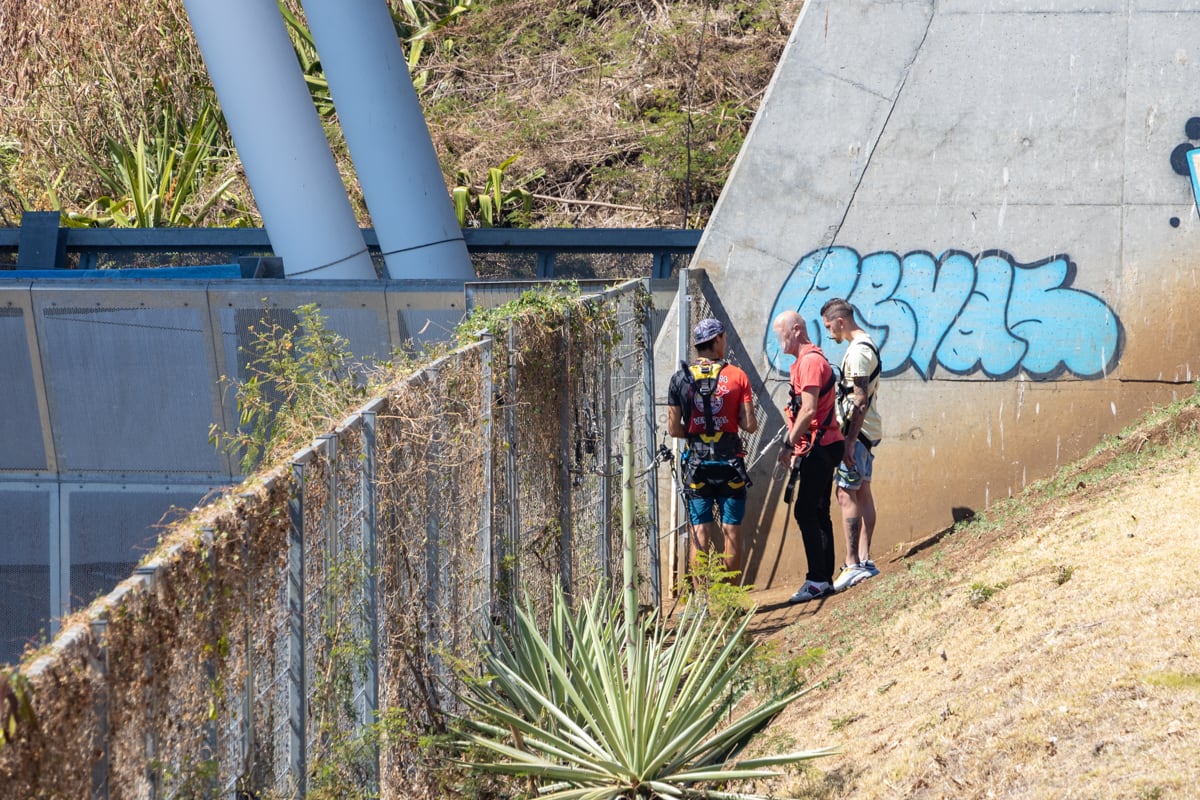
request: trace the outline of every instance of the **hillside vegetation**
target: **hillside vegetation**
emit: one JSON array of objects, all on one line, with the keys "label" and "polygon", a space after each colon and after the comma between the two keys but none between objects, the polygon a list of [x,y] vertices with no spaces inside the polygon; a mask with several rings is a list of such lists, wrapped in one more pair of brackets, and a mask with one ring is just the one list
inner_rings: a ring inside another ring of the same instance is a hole
[{"label": "hillside vegetation", "polygon": [[773,639],[782,654],[795,658],[821,686],[791,706],[771,728],[764,745],[778,750],[836,744],[842,752],[763,790],[774,796],[817,798],[944,798],[1160,800],[1195,798],[1200,776],[1200,576],[1195,511],[1200,506],[1200,404],[1195,395],[1106,440],[1089,456],[968,524],[879,558],[882,575],[814,607],[788,608],[786,588],[760,599],[760,631]]},{"label": "hillside vegetation", "polygon": [[[389,0],[410,52],[419,54],[413,74],[449,190],[460,184],[476,195],[484,190],[489,171],[504,166],[502,189],[522,188],[533,197],[533,210],[526,216],[513,206],[510,223],[546,227],[700,227],[705,223],[769,81],[800,6],[799,0],[711,3],[706,0],[465,0],[460,14],[447,0]],[[123,187],[114,153],[135,151],[140,133],[151,152],[156,141],[185,139],[215,100],[181,0],[135,0],[116,4],[94,0],[0,0],[0,225],[17,225],[22,209],[61,209],[82,215],[78,223],[120,224],[113,209]],[[262,224],[223,123],[205,147],[212,157],[199,166],[186,220],[209,225]],[[370,224],[333,110],[327,109],[326,128],[360,220]],[[300,45],[301,61],[319,78],[319,63]],[[302,20],[298,1],[286,1]]]}]

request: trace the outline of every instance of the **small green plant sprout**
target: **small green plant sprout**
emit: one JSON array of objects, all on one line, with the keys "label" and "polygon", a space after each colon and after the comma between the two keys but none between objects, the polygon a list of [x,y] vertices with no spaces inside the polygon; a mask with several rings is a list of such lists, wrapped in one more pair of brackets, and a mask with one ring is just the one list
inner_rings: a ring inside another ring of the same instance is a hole
[{"label": "small green plant sprout", "polygon": [[968,602],[972,607],[976,608],[980,607],[999,591],[1006,587],[1006,583],[999,583],[995,585],[989,585],[981,582],[977,582],[971,585],[968,597]]},{"label": "small green plant sprout", "polygon": [[475,188],[467,172],[460,170],[457,175],[457,184],[452,190],[451,194],[456,217],[461,228],[473,225],[487,228],[496,227],[528,227],[532,211],[533,195],[526,187],[544,176],[544,170],[539,169],[527,174],[508,189],[502,188],[508,169],[521,154],[517,154],[506,159],[497,167],[490,168],[483,187],[479,190]]},{"label": "small green plant sprout", "polygon": [[754,603],[749,593],[753,586],[738,584],[742,573],[726,568],[722,554],[718,552],[702,552],[697,554],[695,567],[685,578],[680,587],[682,596],[690,596],[692,601],[700,600],[707,606],[712,614],[719,616],[727,612],[752,610]]},{"label": "small green plant sprout", "polygon": [[483,660],[484,680],[467,677],[462,699],[472,714],[458,718],[460,752],[477,747],[484,759],[472,762],[476,770],[528,779],[541,797],[557,799],[690,797],[727,799],[752,797],[729,789],[729,783],[777,776],[776,766],[800,763],[834,752],[829,748],[736,760],[747,744],[773,717],[807,689],[775,694],[731,721],[735,709],[740,710],[750,682],[742,676],[754,649],[742,642],[752,615],[726,613],[717,625],[685,622],[669,631],[652,616],[644,620],[627,620],[602,588],[575,613],[560,589],[556,590],[546,631],[539,630],[528,600],[511,632],[494,627]]},{"label": "small green plant sprout", "polygon": [[1062,585],[1071,579],[1074,571],[1074,567],[1066,565],[1057,565],[1055,569],[1054,577],[1056,585]]},{"label": "small green plant sprout", "polygon": [[835,732],[842,730],[857,721],[863,718],[863,715],[859,713],[852,713],[831,720],[831,730]]}]

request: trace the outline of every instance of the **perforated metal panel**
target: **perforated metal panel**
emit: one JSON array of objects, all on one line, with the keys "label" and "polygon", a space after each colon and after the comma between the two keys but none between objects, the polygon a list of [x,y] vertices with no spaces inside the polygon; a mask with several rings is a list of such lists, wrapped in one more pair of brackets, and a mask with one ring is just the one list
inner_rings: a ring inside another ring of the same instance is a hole
[{"label": "perforated metal panel", "polygon": [[38,410],[37,393],[26,326],[26,311],[0,295],[0,470],[45,470],[47,466],[41,419]]},{"label": "perforated metal panel", "polygon": [[34,288],[33,294],[55,446],[60,473],[193,475],[199,478],[213,478],[226,471],[226,460],[208,443],[208,429],[214,418],[212,358],[203,295],[192,291],[145,291],[96,284],[72,289]]},{"label": "perforated metal panel", "polygon": [[12,662],[18,660],[26,643],[39,637],[39,632],[48,633],[51,607],[50,560],[49,538],[50,534],[51,504],[56,498],[56,487],[0,483],[0,570],[0,662]]},{"label": "perforated metal panel", "polygon": [[395,325],[392,331],[392,344],[396,349],[447,341],[465,314],[462,283],[453,284],[431,281],[427,282],[393,282],[389,284],[386,293],[387,306]]},{"label": "perforated metal panel", "polygon": [[80,607],[99,595],[112,590],[116,584],[131,574],[139,559],[156,545],[162,525],[179,517],[198,503],[210,491],[209,487],[191,487],[101,486],[93,484],[82,488],[63,487],[64,518],[69,526],[70,592],[72,607]]}]

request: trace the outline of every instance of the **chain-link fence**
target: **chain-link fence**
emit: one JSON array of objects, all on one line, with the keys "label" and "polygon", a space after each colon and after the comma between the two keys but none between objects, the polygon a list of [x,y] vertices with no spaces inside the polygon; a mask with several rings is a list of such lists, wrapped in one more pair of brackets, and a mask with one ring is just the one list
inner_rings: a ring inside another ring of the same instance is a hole
[{"label": "chain-link fence", "polygon": [[[638,280],[570,305],[563,311],[516,316],[501,335],[487,336],[401,379],[283,466],[257,478],[174,528],[150,560],[113,592],[70,620],[48,650],[22,667],[35,689],[36,724],[24,725],[16,741],[0,749],[0,781],[12,797],[418,797],[445,794],[430,760],[430,748],[456,711],[455,687],[476,661],[476,645],[526,600],[546,610],[556,582],[578,598],[621,581],[621,478],[633,477],[640,602],[648,608],[660,605],[649,287]],[[636,443],[634,475],[620,475],[621,452],[627,431]]]}]

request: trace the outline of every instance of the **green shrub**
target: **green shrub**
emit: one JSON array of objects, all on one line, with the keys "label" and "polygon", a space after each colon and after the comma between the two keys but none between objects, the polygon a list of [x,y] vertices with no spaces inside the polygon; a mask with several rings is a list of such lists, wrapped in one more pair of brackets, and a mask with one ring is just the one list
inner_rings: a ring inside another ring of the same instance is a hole
[{"label": "green shrub", "polygon": [[776,776],[775,766],[802,762],[833,752],[828,748],[737,760],[752,737],[805,690],[776,694],[730,721],[750,688],[744,674],[754,649],[743,642],[751,614],[727,614],[706,625],[702,615],[685,620],[677,629],[668,629],[655,619],[627,621],[601,590],[575,613],[560,590],[555,593],[547,631],[539,631],[528,601],[511,633],[494,626],[483,662],[485,679],[468,680],[462,699],[474,714],[459,718],[461,749],[475,747],[492,758],[473,762],[480,771],[528,778],[543,798],[693,797],[748,798],[727,788],[730,782]]}]

